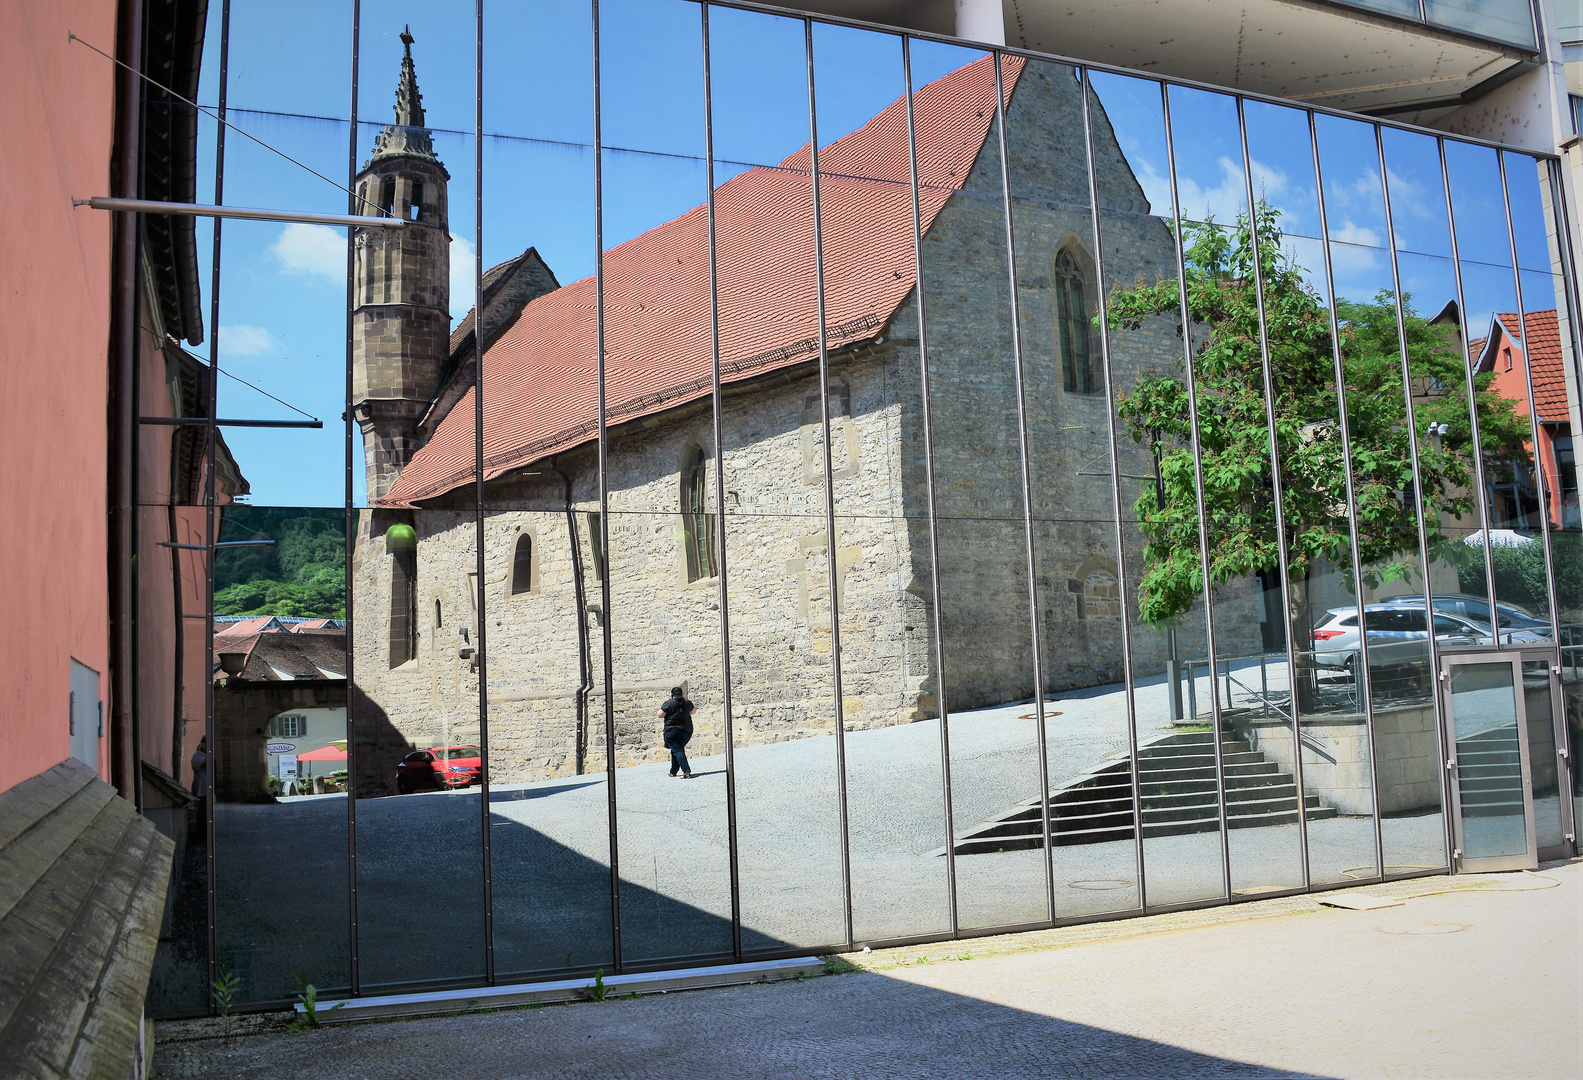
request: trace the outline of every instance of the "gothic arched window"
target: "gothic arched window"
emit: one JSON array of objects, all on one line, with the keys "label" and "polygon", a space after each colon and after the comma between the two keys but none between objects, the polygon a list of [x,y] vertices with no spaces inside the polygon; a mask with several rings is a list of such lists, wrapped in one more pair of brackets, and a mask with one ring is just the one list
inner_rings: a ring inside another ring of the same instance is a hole
[{"label": "gothic arched window", "polygon": [[389,666],[394,669],[417,656],[418,621],[417,596],[417,569],[415,548],[407,548],[393,552],[388,638],[389,642]]},{"label": "gothic arched window", "polygon": [[1067,246],[1057,254],[1053,278],[1056,310],[1057,336],[1062,362],[1064,390],[1071,393],[1096,394],[1103,392],[1102,374],[1098,357],[1092,348],[1085,275],[1081,263]]},{"label": "gothic arched window", "polygon": [[717,576],[713,516],[707,512],[707,457],[702,447],[694,445],[685,453],[681,472],[680,505],[682,520],[683,542],[688,582]]},{"label": "gothic arched window", "polygon": [[514,552],[511,587],[512,596],[535,591],[537,584],[533,538],[531,534],[523,533],[518,538]]}]

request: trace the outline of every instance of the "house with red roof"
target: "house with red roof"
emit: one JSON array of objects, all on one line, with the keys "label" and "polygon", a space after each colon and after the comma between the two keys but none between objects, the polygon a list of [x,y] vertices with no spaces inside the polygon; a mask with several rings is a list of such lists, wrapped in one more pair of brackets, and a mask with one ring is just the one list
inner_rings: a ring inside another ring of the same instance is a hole
[{"label": "house with red roof", "polygon": [[[393,762],[408,745],[476,740],[480,649],[487,650],[492,776],[504,783],[604,768],[607,694],[622,765],[662,756],[652,714],[675,684],[696,703],[694,752],[719,752],[724,738],[720,604],[730,605],[734,741],[747,746],[831,732],[836,721],[836,647],[845,728],[880,727],[938,716],[935,574],[951,710],[1030,700],[1035,691],[1026,572],[1030,509],[1045,692],[1122,680],[1122,624],[1110,460],[1091,460],[1111,423],[1096,316],[1099,290],[1081,89],[1071,68],[1005,57],[1002,72],[1008,155],[1003,179],[993,59],[977,60],[917,89],[912,104],[917,170],[916,206],[904,99],[819,150],[816,178],[808,145],[775,164],[746,169],[716,186],[712,207],[703,204],[603,253],[602,274],[561,285],[533,248],[486,274],[481,306],[442,341],[410,312],[434,304],[443,260],[410,236],[357,238],[355,415],[363,428],[371,507],[360,516],[352,581],[362,793],[393,789]],[[1096,103],[1093,142],[1109,281],[1131,283],[1175,275],[1174,246]],[[443,170],[422,138],[382,137],[357,183],[368,203],[444,228]],[[1138,327],[1110,360],[1113,386],[1181,361],[1181,338],[1168,318]],[[1227,590],[1222,648],[1259,651],[1260,597]],[[1153,466],[1145,449],[1123,439],[1124,507]],[[1016,234],[1017,349],[1002,206],[1009,186]],[[409,57],[396,119],[422,124]],[[483,578],[478,573],[475,451],[482,442]],[[924,398],[928,398],[938,532],[932,538]],[[1163,672],[1163,636],[1135,659]],[[1021,423],[1025,422],[1031,475],[1020,469]],[[482,325],[481,386],[471,358]],[[608,453],[598,453],[602,399]],[[828,467],[834,537],[825,515]]]},{"label": "house with red roof", "polygon": [[1483,339],[1469,343],[1477,373],[1494,373],[1493,390],[1512,401],[1519,416],[1534,418],[1538,441],[1527,446],[1544,480],[1543,495],[1532,464],[1519,462],[1510,481],[1491,485],[1490,500],[1493,527],[1540,530],[1540,514],[1548,514],[1551,529],[1576,530],[1583,526],[1579,505],[1578,479],[1572,440],[1574,403],[1569,400],[1562,340],[1555,308],[1527,313],[1520,321],[1516,313],[1494,313],[1489,331]]}]

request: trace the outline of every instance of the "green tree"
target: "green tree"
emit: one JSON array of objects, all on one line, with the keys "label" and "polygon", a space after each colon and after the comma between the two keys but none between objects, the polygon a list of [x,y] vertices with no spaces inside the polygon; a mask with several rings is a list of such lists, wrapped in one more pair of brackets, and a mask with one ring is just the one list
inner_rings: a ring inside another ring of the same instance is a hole
[{"label": "green tree", "polygon": [[[1210,583],[1218,587],[1278,567],[1278,536],[1250,221],[1243,213],[1232,227],[1183,223],[1189,329],[1180,326],[1181,296],[1176,278],[1114,291],[1107,310],[1112,331],[1136,331],[1156,316],[1175,317],[1179,334],[1191,334],[1202,458]],[[1448,327],[1431,325],[1403,302],[1409,370],[1414,385],[1421,468],[1415,480],[1408,438],[1394,295],[1381,291],[1371,303],[1336,303],[1358,519],[1359,557],[1370,586],[1407,576],[1417,551],[1416,491],[1433,541],[1474,510],[1473,443],[1461,350]],[[1278,211],[1261,203],[1256,213],[1271,373],[1275,440],[1280,463],[1281,505],[1294,604],[1307,620],[1307,582],[1317,566],[1350,561],[1346,479],[1329,310],[1282,244]],[[1164,626],[1187,610],[1203,589],[1188,388],[1180,361],[1173,371],[1147,373],[1117,403],[1130,437],[1154,453],[1159,463],[1159,483],[1147,483],[1133,507],[1146,543],[1138,600],[1143,621]],[[1527,460],[1528,422],[1492,388],[1493,372],[1475,379],[1480,433],[1489,469],[1509,475],[1514,462]]]},{"label": "green tree", "polygon": [[223,549],[215,565],[215,611],[222,614],[328,618],[345,618],[344,516],[342,511],[236,506],[225,508],[221,534],[224,540],[270,539],[273,546]]}]

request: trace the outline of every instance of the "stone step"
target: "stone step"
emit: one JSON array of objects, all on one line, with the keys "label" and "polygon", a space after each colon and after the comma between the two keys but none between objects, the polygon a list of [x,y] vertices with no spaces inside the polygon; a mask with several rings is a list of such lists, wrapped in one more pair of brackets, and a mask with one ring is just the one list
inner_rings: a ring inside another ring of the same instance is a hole
[{"label": "stone step", "polygon": [[[1245,828],[1295,823],[1305,802],[1309,821],[1336,817],[1336,809],[1323,806],[1313,796],[1302,800],[1293,776],[1240,739],[1221,739],[1219,762],[1211,732],[1174,735],[1171,742],[1148,747],[1138,753],[1138,788],[1141,804],[1135,819],[1132,798],[1132,761],[1115,762],[1047,796],[1052,843],[1063,846],[1131,839],[1138,818],[1146,838],[1218,830],[1224,801],[1227,828]],[[1042,846],[1044,807],[1033,799],[957,838],[954,847],[958,854],[977,854],[1035,848]]]}]

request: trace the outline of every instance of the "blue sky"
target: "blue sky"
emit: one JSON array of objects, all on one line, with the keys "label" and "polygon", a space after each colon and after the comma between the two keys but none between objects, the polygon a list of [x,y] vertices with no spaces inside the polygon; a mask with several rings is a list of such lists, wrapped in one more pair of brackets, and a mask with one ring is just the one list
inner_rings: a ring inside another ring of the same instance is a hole
[{"label": "blue sky", "polygon": [[[226,436],[253,487],[255,505],[337,506],[342,503],[345,327],[345,232],[328,227],[226,222],[218,336],[221,368],[326,421],[320,432],[229,429]],[[589,3],[539,0],[485,6],[483,252],[486,267],[534,246],[564,284],[592,273],[594,262],[592,58]],[[225,203],[345,213],[350,87],[350,4],[235,0],[231,16],[228,98],[233,123],[334,181],[326,181],[231,132],[226,140]],[[600,0],[605,245],[612,247],[701,203],[707,194],[700,8],[683,0]],[[453,318],[468,310],[474,261],[474,6],[452,0],[363,0],[358,165],[393,107],[403,25],[411,24],[419,81],[438,153],[449,169]],[[810,136],[802,22],[718,7],[710,12],[715,183],[752,166],[774,164],[798,150]],[[1320,116],[1318,130],[1337,291],[1360,301],[1391,287],[1379,162],[1371,126]],[[1403,282],[1421,313],[1433,313],[1453,294],[1444,195],[1433,141],[1388,130],[1385,139]],[[1172,125],[1184,216],[1230,221],[1247,200],[1234,99],[1201,90],[1171,89]],[[820,24],[814,28],[817,121],[821,145],[856,130],[904,91],[899,37]],[[1318,191],[1305,114],[1296,109],[1249,102],[1246,109],[1255,193],[1281,208],[1292,254],[1320,280]],[[1456,147],[1448,154],[1470,312],[1476,322],[1515,304],[1494,151]],[[1147,80],[1097,74],[1094,86],[1156,214],[1169,214],[1170,196],[1159,86]],[[1528,309],[1555,305],[1532,161],[1508,154],[1507,169],[1522,180],[1515,200]],[[980,55],[955,46],[915,41],[911,52],[915,86],[939,77]],[[291,411],[228,378],[221,378],[221,416],[292,417]],[[200,98],[209,105],[217,98],[219,4],[212,5]],[[200,124],[199,201],[213,197],[214,122]],[[209,323],[211,225],[199,224],[205,322]],[[361,460],[354,471],[361,501]]]}]

